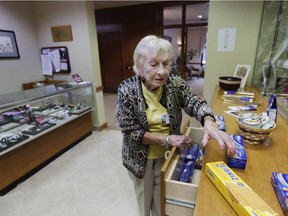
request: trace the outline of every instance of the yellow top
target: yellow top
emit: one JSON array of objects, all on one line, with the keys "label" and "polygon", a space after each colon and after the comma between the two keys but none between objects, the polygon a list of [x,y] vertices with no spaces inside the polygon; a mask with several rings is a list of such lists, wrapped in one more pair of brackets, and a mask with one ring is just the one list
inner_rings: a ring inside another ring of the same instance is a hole
[{"label": "yellow top", "polygon": [[[168,117],[166,108],[162,106],[159,102],[163,92],[163,88],[161,87],[155,91],[153,92],[149,91],[142,83],[143,94],[147,104],[148,104],[148,108],[146,109],[146,113],[150,131],[151,133],[161,135],[168,135],[169,133],[169,119]],[[167,149],[163,146],[157,145],[150,145],[148,155],[148,159],[155,159],[164,157],[164,155]]]}]

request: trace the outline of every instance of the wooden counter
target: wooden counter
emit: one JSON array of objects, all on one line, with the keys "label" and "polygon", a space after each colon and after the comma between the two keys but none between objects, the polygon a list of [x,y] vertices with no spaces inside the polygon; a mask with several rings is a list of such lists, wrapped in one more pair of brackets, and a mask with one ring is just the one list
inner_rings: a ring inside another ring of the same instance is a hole
[{"label": "wooden counter", "polygon": [[[270,136],[271,140],[270,144],[266,145],[252,145],[246,144],[245,146],[247,154],[247,164],[245,170],[233,169],[233,171],[249,185],[258,195],[280,215],[284,215],[283,214],[272,186],[270,180],[272,172],[277,172],[288,173],[288,125],[280,115],[278,115],[277,123],[277,127]],[[194,213],[195,216],[205,216],[209,215],[218,216],[232,216],[237,214],[209,179],[206,175],[203,168],[196,202],[196,207]],[[236,122],[236,118],[228,114],[224,113],[232,104],[223,103],[221,96],[223,95],[223,91],[217,87],[215,93],[212,107],[215,115],[224,115],[226,122],[226,132],[229,134],[239,134],[239,130]],[[211,140],[206,147],[205,156],[205,163],[217,161],[226,161],[225,153],[221,151],[217,143]],[[262,112],[266,110],[267,103],[260,93],[256,90],[251,88],[245,88],[245,91],[255,92],[256,102],[262,103],[256,112]]]},{"label": "wooden counter", "polygon": [[60,126],[47,132],[45,131],[35,139],[33,139],[25,144],[3,155],[0,155],[0,196],[4,195],[23,181],[48,164],[69,149],[75,145],[84,138],[92,133],[92,122],[91,111],[89,111]]}]

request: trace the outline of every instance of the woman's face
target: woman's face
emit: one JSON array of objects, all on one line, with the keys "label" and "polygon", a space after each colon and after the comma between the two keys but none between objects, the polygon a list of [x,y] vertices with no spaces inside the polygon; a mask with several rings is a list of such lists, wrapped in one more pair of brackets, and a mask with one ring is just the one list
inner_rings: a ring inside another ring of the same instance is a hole
[{"label": "woman's face", "polygon": [[153,91],[164,85],[168,77],[168,76],[170,69],[170,59],[169,59],[165,57],[153,57],[155,58],[145,57],[147,58],[143,58],[141,73],[144,85],[151,91]]}]

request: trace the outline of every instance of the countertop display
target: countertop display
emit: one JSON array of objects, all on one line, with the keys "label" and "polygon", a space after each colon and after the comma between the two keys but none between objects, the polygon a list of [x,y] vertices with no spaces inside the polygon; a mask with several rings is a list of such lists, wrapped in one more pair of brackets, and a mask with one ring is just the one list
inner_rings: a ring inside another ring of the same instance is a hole
[{"label": "countertop display", "polygon": [[[263,143],[254,145],[245,143],[244,142],[247,156],[247,163],[245,169],[240,169],[232,168],[233,171],[248,185],[276,212],[280,215],[283,215],[279,202],[271,184],[271,177],[273,172],[288,173],[288,145],[287,136],[288,126],[282,116],[278,115],[276,127],[269,136],[270,139]],[[204,169],[202,169],[201,177],[196,199],[196,203],[194,211],[194,216],[208,216],[206,215],[224,216],[228,215],[230,216],[237,215],[233,209],[205,174]],[[212,107],[215,115],[223,115],[226,122],[226,132],[229,134],[241,134],[237,124],[237,119],[236,117],[224,112],[230,109],[227,107],[236,105],[232,103],[224,103],[222,96],[225,92],[217,86]],[[220,161],[228,162],[225,152],[221,151],[217,143],[213,140],[210,140],[206,148],[204,162],[206,163]],[[256,111],[251,112],[260,113],[266,111],[267,102],[259,92],[259,91],[253,88],[245,88],[245,91],[255,93],[255,102],[260,104]]]},{"label": "countertop display", "polygon": [[84,82],[80,84],[72,83],[62,83],[33,89],[4,95],[0,95],[0,156],[18,147],[35,138],[35,136],[53,127],[53,128],[58,127],[73,119],[79,115],[93,109],[93,91],[92,84],[88,82]]}]

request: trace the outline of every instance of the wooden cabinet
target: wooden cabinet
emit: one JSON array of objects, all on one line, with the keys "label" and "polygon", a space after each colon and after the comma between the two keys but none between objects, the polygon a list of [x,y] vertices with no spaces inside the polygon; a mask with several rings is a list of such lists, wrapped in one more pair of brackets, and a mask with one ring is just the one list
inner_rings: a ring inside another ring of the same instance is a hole
[{"label": "wooden cabinet", "polygon": [[12,150],[5,154],[0,156],[0,195],[4,195],[23,181],[45,166],[69,149],[75,145],[84,138],[92,133],[92,122],[91,111],[90,111],[70,121],[63,124],[60,127],[54,128],[50,131],[46,131],[39,135],[39,137],[30,141],[19,147]]}]

